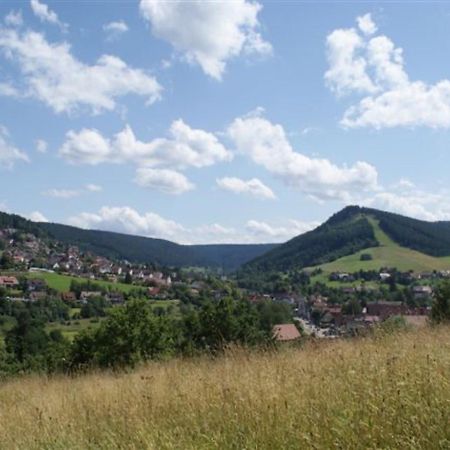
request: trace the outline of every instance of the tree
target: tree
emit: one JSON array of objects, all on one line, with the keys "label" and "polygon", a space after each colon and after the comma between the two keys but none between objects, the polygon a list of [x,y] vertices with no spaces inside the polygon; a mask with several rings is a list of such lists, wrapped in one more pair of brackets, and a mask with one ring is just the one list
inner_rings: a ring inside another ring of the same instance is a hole
[{"label": "tree", "polygon": [[166,316],[156,316],[147,300],[131,300],[123,307],[115,308],[93,333],[89,331],[81,334],[75,339],[70,358],[70,367],[76,367],[80,365],[98,365],[102,367],[117,367],[132,366],[139,362],[160,357],[174,352],[176,331],[172,325],[170,318]]},{"label": "tree", "polygon": [[132,277],[130,272],[128,270],[125,276],[124,283],[127,284],[132,284]]},{"label": "tree", "polygon": [[450,282],[446,282],[441,284],[435,293],[430,316],[432,321],[435,323],[450,323]]}]

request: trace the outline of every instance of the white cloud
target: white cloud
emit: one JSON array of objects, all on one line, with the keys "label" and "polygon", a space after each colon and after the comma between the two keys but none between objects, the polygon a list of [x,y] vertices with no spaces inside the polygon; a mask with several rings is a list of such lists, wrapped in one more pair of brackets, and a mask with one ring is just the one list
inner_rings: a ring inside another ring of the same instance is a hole
[{"label": "white cloud", "polygon": [[14,27],[19,27],[23,25],[23,20],[22,13],[19,9],[19,11],[10,11],[5,17],[4,21],[6,25]]},{"label": "white cloud", "polygon": [[377,90],[375,85],[367,73],[367,61],[362,57],[358,55],[364,45],[363,39],[355,29],[339,29],[332,32],[327,38],[327,57],[330,68],[325,74],[325,80],[328,87],[339,96],[352,92],[371,93]]},{"label": "white cloud", "polygon": [[189,181],[184,175],[176,171],[168,169],[155,169],[144,167],[146,168],[138,168],[136,174],[135,182],[142,187],[160,191],[164,193],[178,195],[194,189],[194,184]]},{"label": "white cloud", "polygon": [[29,162],[28,156],[22,151],[14,146],[10,141],[10,137],[7,129],[0,125],[0,168],[10,169],[14,166],[15,162],[22,161]]},{"label": "white cloud", "polygon": [[0,96],[11,97],[20,97],[21,95],[19,91],[10,84],[8,83],[0,82]]},{"label": "white cloud", "polygon": [[66,31],[68,26],[60,21],[57,14],[49,8],[46,4],[39,2],[39,0],[30,0],[30,5],[33,12],[40,20],[42,22],[44,22],[59,26],[61,30]]},{"label": "white cloud", "polygon": [[116,21],[103,25],[103,30],[107,35],[107,40],[111,41],[117,39],[122,35],[128,31],[129,29],[127,25],[124,21]]},{"label": "white cloud", "polygon": [[246,229],[251,233],[257,237],[263,238],[265,241],[276,242],[282,242],[316,228],[320,224],[317,222],[303,222],[294,220],[290,220],[287,226],[275,226],[262,221],[251,220],[246,223]]},{"label": "white cloud", "polygon": [[37,139],[36,142],[36,148],[37,152],[42,153],[47,153],[48,145],[48,144],[45,140],[41,139]]},{"label": "white cloud", "polygon": [[12,88],[26,96],[38,99],[46,104],[58,113],[64,112],[69,113],[84,108],[95,114],[105,110],[110,111],[116,108],[116,98],[131,94],[139,95],[146,98],[148,103],[152,103],[160,98],[162,88],[154,77],[141,70],[132,68],[119,58],[111,55],[102,55],[94,65],[87,65],[75,58],[71,53],[70,45],[66,43],[49,43],[42,34],[30,31],[20,33],[12,29],[0,28],[0,48],[6,57],[18,65],[23,76],[22,84]]},{"label": "white cloud", "polygon": [[376,193],[372,196],[365,199],[360,203],[366,206],[377,208],[419,219],[432,221],[443,220],[450,220],[450,192],[445,189],[436,189],[432,191],[424,190],[418,187],[408,180],[402,179],[391,186]]},{"label": "white cloud", "polygon": [[141,215],[135,210],[129,207],[109,207],[105,206],[100,209],[98,213],[81,213],[80,215],[71,217],[68,221],[71,225],[83,228],[94,228],[140,235],[170,239],[185,231],[184,227],[178,224],[174,221],[165,219],[157,214],[150,212]]},{"label": "white cloud", "polygon": [[62,199],[68,199],[76,197],[82,194],[79,190],[59,189],[50,189],[48,190],[43,192],[42,195],[49,197],[57,198]]},{"label": "white cloud", "polygon": [[267,186],[258,179],[254,178],[249,180],[243,180],[239,178],[233,177],[224,177],[216,180],[217,185],[222,189],[238,194],[245,194],[253,196],[257,198],[266,199],[276,199],[274,192]]},{"label": "white cloud", "polygon": [[85,187],[87,191],[92,192],[100,192],[104,189],[100,186],[95,184],[87,184]]},{"label": "white cloud", "polygon": [[293,220],[288,221],[286,225],[273,225],[263,222],[251,220],[239,229],[215,223],[196,226],[189,228],[173,220],[165,218],[153,212],[140,213],[129,206],[114,207],[104,206],[97,213],[84,212],[68,219],[69,225],[90,229],[99,229],[172,240],[179,243],[190,244],[225,243],[264,243],[283,242],[297,235],[315,228],[319,224],[315,222],[304,222]]},{"label": "white cloud", "polygon": [[395,45],[389,38],[383,35],[371,37],[378,30],[369,15],[357,18],[361,33],[353,28],[335,30],[327,38],[327,48],[329,69],[325,74],[325,80],[330,89],[339,95],[350,94],[362,95],[361,100],[347,109],[341,121],[342,125],[349,128],[364,127],[382,128],[404,126],[410,127],[423,126],[434,128],[450,128],[450,80],[444,79],[434,84],[428,84],[422,81],[411,81],[405,69],[403,50]]},{"label": "white cloud", "polygon": [[48,222],[48,220],[41,212],[37,211],[34,211],[32,212],[26,216],[28,219],[34,222]]},{"label": "white cloud", "polygon": [[259,3],[245,0],[223,1],[218,2],[202,1],[187,2],[183,1],[141,0],[140,5],[140,10],[143,17],[150,22],[153,34],[157,37],[167,41],[191,63],[197,63],[207,75],[219,80],[222,78],[228,60],[241,54],[269,54],[272,50],[271,45],[262,38],[258,31],[259,26],[258,15],[262,7]]},{"label": "white cloud", "polygon": [[357,17],[357,21],[358,27],[363,33],[367,35],[371,35],[377,32],[377,27],[372,18],[370,13],[368,13],[363,16]]},{"label": "white cloud", "polygon": [[212,165],[218,162],[229,161],[232,157],[231,153],[220,143],[214,134],[198,129],[193,129],[180,119],[173,122],[169,131],[170,138],[157,138],[147,142],[138,141],[132,129],[128,125],[111,139],[105,137],[98,131],[94,129],[83,129],[79,132],[69,131],[66,136],[66,140],[59,152],[62,157],[74,164],[85,164],[96,165],[102,163],[117,163],[130,162],[151,167],[158,167],[163,166],[181,169],[192,167],[200,168]]},{"label": "white cloud", "polygon": [[347,200],[352,192],[365,192],[377,189],[377,171],[373,166],[365,162],[357,162],[351,166],[338,167],[326,159],[311,158],[294,150],[289,142],[282,126],[278,124],[273,124],[264,118],[255,114],[235,119],[228,129],[228,135],[234,143],[239,152],[247,155],[257,164],[262,166],[270,172],[281,179],[288,185],[295,187],[313,198],[321,200],[328,199],[334,199]]}]

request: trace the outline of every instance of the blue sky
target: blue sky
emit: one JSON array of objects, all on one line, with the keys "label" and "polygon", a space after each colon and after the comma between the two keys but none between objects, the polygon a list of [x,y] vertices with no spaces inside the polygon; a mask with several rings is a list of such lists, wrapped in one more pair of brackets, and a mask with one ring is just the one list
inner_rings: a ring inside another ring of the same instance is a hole
[{"label": "blue sky", "polygon": [[363,204],[428,220],[450,220],[449,152],[450,102],[450,4],[402,2],[250,2],[246,0],[217,2],[109,1],[3,1],[0,6],[0,209],[32,218],[169,239],[187,243],[232,242],[279,242],[310,229],[347,204]]}]

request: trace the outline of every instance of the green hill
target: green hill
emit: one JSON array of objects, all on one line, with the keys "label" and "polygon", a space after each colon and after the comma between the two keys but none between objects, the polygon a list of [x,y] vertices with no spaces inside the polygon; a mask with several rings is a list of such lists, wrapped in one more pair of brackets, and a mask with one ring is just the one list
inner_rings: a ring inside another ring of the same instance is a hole
[{"label": "green hill", "polygon": [[[428,271],[435,270],[450,269],[450,222],[428,222],[374,209],[349,206],[336,214],[323,224],[314,230],[297,237],[244,265],[243,271],[247,273],[273,271],[286,271],[305,268],[320,267],[326,272],[340,271],[353,272],[360,270],[377,270],[383,267],[395,267],[400,270]],[[371,260],[361,261],[362,253],[371,255]]]},{"label": "green hill", "polygon": [[[439,270],[446,270],[450,269],[450,256],[442,257],[436,257],[414,250],[401,246],[394,241],[381,229],[378,221],[371,217],[368,219],[374,229],[375,236],[379,244],[377,247],[368,248],[357,252],[351,255],[345,256],[331,262],[319,265],[319,266],[325,273],[338,272],[355,272],[361,270],[378,270],[383,267],[394,267],[402,271],[407,271],[412,270],[416,272]],[[373,260],[361,261],[361,254],[370,254]]]}]

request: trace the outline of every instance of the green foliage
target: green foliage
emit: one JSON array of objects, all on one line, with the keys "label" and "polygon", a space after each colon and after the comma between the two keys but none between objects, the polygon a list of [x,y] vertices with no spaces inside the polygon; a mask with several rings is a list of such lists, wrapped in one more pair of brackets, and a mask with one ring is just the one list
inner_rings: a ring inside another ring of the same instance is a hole
[{"label": "green foliage", "polygon": [[431,316],[430,314],[431,320],[435,323],[450,323],[450,282],[443,282],[436,291],[434,295],[434,300],[432,305]]},{"label": "green foliage", "polygon": [[80,314],[81,318],[105,317],[106,313],[105,309],[108,305],[105,299],[101,297],[94,297],[88,299],[85,304],[83,304],[80,310]]},{"label": "green foliage", "polygon": [[70,364],[73,369],[80,365],[97,365],[101,367],[122,367],[136,364],[138,362],[170,354],[174,349],[174,339],[175,332],[168,317],[155,315],[148,301],[130,301],[126,306],[113,309],[105,322],[101,323],[100,327],[93,331],[89,330],[76,337],[71,350]]},{"label": "green foliage", "polygon": [[362,253],[360,256],[360,260],[363,261],[369,261],[373,259],[373,256],[371,254],[367,253]]}]

